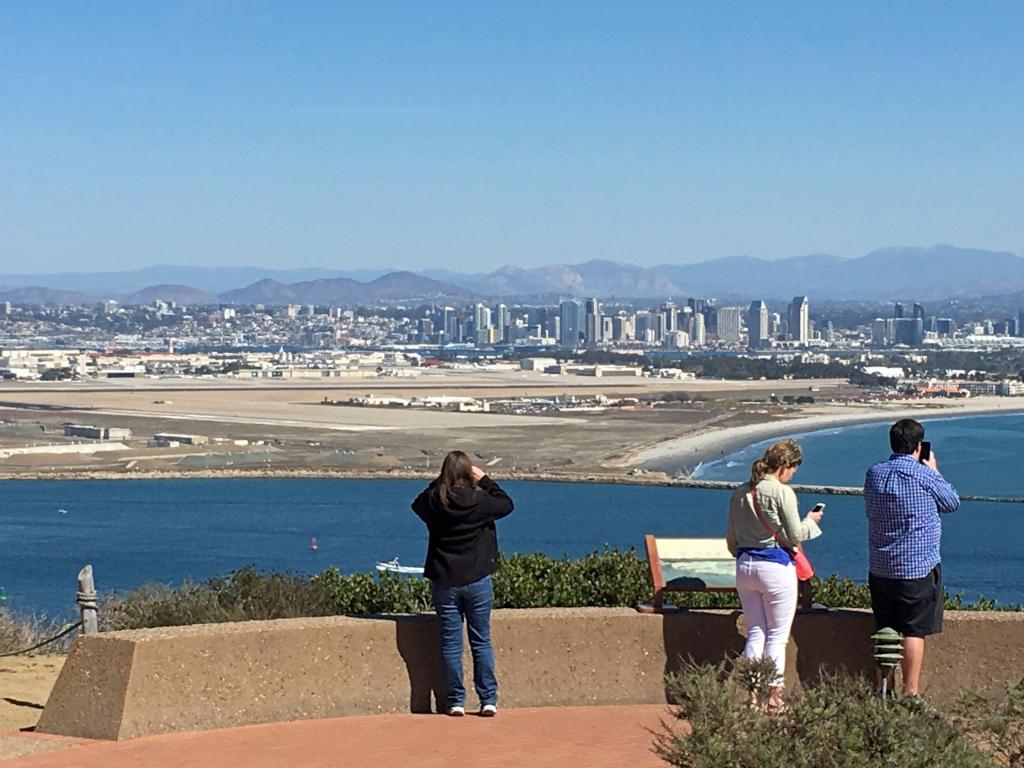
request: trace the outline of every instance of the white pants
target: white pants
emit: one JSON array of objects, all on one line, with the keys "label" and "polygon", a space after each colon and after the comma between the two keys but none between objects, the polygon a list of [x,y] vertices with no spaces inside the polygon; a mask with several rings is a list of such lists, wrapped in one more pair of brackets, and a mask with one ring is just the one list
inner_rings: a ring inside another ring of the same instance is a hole
[{"label": "white pants", "polygon": [[736,563],[736,583],[747,629],[747,637],[743,655],[750,659],[770,658],[774,662],[778,677],[772,684],[782,686],[784,681],[786,650],[798,599],[798,584],[795,567],[791,564],[785,565],[775,562],[755,559],[746,554],[741,554]]}]

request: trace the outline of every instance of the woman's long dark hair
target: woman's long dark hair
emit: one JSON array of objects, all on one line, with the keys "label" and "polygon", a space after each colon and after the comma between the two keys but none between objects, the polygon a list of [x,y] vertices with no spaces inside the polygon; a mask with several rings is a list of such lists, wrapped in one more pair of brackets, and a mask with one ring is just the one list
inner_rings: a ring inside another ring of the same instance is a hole
[{"label": "woman's long dark hair", "polygon": [[443,506],[447,506],[451,491],[459,487],[472,487],[474,483],[472,469],[473,465],[471,460],[465,452],[458,450],[448,452],[443,462],[440,473],[435,482],[435,489],[438,499]]}]

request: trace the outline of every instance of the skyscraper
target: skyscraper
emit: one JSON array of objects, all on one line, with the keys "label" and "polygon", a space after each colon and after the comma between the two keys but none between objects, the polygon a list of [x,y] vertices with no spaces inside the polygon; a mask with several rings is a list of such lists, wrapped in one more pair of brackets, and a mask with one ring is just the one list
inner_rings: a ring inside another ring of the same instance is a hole
[{"label": "skyscraper", "polygon": [[588,345],[593,345],[603,340],[603,327],[601,317],[600,303],[597,298],[586,299],[585,306],[585,340]]},{"label": "skyscraper", "polygon": [[706,341],[704,313],[695,313],[693,321],[693,330],[691,336],[691,343],[693,346],[700,347],[704,346]]},{"label": "skyscraper", "polygon": [[662,305],[661,312],[665,318],[665,327],[666,333],[677,331],[677,315],[675,306],[671,301],[667,301]]},{"label": "skyscraper", "polygon": [[573,299],[560,302],[560,336],[559,341],[562,346],[573,348],[578,344],[583,326],[582,316],[583,308],[581,304]]},{"label": "skyscraper", "polygon": [[484,346],[490,344],[492,340],[491,335],[491,312],[490,308],[478,302],[474,307],[473,320],[473,341],[479,346]]},{"label": "skyscraper", "polygon": [[751,303],[747,313],[748,345],[752,348],[763,348],[769,346],[769,315],[766,303],[762,300],[758,300]]},{"label": "skyscraper", "polygon": [[894,311],[893,318],[904,318],[904,307],[902,303],[897,302],[894,306]]},{"label": "skyscraper", "polygon": [[499,340],[508,340],[509,328],[511,323],[510,312],[508,308],[505,304],[499,304],[496,309],[496,338]]},{"label": "skyscraper", "polygon": [[788,312],[788,331],[789,339],[802,345],[807,343],[810,338],[809,307],[809,299],[805,296],[796,296],[789,305]]},{"label": "skyscraper", "polygon": [[920,346],[923,342],[923,332],[924,328],[923,319],[919,318],[913,318],[902,317],[893,319],[895,326],[894,340],[896,344],[901,344],[914,347]]},{"label": "skyscraper", "polygon": [[912,317],[915,319],[919,319],[924,320],[925,316],[925,312],[923,306],[920,304],[915,302],[913,306],[913,312]]},{"label": "skyscraper", "polygon": [[894,342],[895,330],[895,318],[877,318],[872,322],[871,335],[871,345],[877,347],[885,347],[889,346]]},{"label": "skyscraper", "polygon": [[717,334],[719,341],[726,343],[739,343],[741,336],[741,318],[742,312],[739,307],[722,307],[717,309],[716,314],[716,322]]},{"label": "skyscraper", "polygon": [[635,336],[638,341],[646,341],[648,334],[650,330],[653,338],[655,326],[651,312],[644,310],[639,310],[635,316]]}]

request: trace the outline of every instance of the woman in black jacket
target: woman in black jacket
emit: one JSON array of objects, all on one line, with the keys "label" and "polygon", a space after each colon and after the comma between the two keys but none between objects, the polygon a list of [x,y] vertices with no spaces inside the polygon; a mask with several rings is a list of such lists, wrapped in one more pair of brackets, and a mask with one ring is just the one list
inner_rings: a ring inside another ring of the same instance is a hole
[{"label": "woman in black jacket", "polygon": [[461,451],[451,451],[445,458],[439,476],[412,502],[412,509],[427,526],[430,535],[424,573],[431,581],[433,603],[439,618],[446,691],[446,712],[452,716],[464,716],[465,693],[462,670],[462,622],[466,621],[474,666],[474,685],[481,704],[480,715],[489,717],[497,714],[497,686],[494,658],[490,637],[490,613],[493,603],[492,573],[497,568],[498,554],[495,521],[511,513],[514,505],[508,495]]}]

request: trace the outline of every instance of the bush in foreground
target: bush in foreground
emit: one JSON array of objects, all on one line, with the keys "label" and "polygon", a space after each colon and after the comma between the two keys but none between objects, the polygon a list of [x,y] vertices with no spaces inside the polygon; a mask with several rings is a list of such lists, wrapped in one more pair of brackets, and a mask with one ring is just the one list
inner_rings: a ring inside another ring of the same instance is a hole
[{"label": "bush in foreground", "polygon": [[967,729],[922,700],[910,698],[883,701],[877,698],[866,680],[845,676],[828,677],[790,697],[788,709],[773,715],[763,714],[750,700],[766,701],[764,681],[771,678],[767,671],[740,659],[734,666],[726,662],[709,665],[690,664],[667,680],[677,719],[686,723],[675,729],[669,723],[656,739],[655,752],[669,764],[682,768],[905,768],[912,765],[933,768],[992,768],[1000,763],[976,745],[990,743],[992,721],[983,727]]},{"label": "bush in foreground", "polygon": [[[151,585],[104,600],[100,615],[103,630],[190,624],[331,615],[363,615],[418,612],[431,609],[430,584],[424,579],[372,573],[343,574],[333,567],[311,577],[287,573],[260,572],[249,567],[226,576],[199,583],[186,583],[177,589],[164,585]],[[632,550],[605,549],[578,559],[554,558],[538,553],[503,557],[494,576],[495,608],[586,607],[631,607],[651,601],[652,591],[647,561]],[[815,601],[836,608],[870,608],[868,587],[834,576],[814,581]],[[671,593],[668,601],[682,608],[739,608],[737,596],[730,592]],[[958,595],[947,600],[948,608],[993,608],[989,600],[968,607]]]}]

